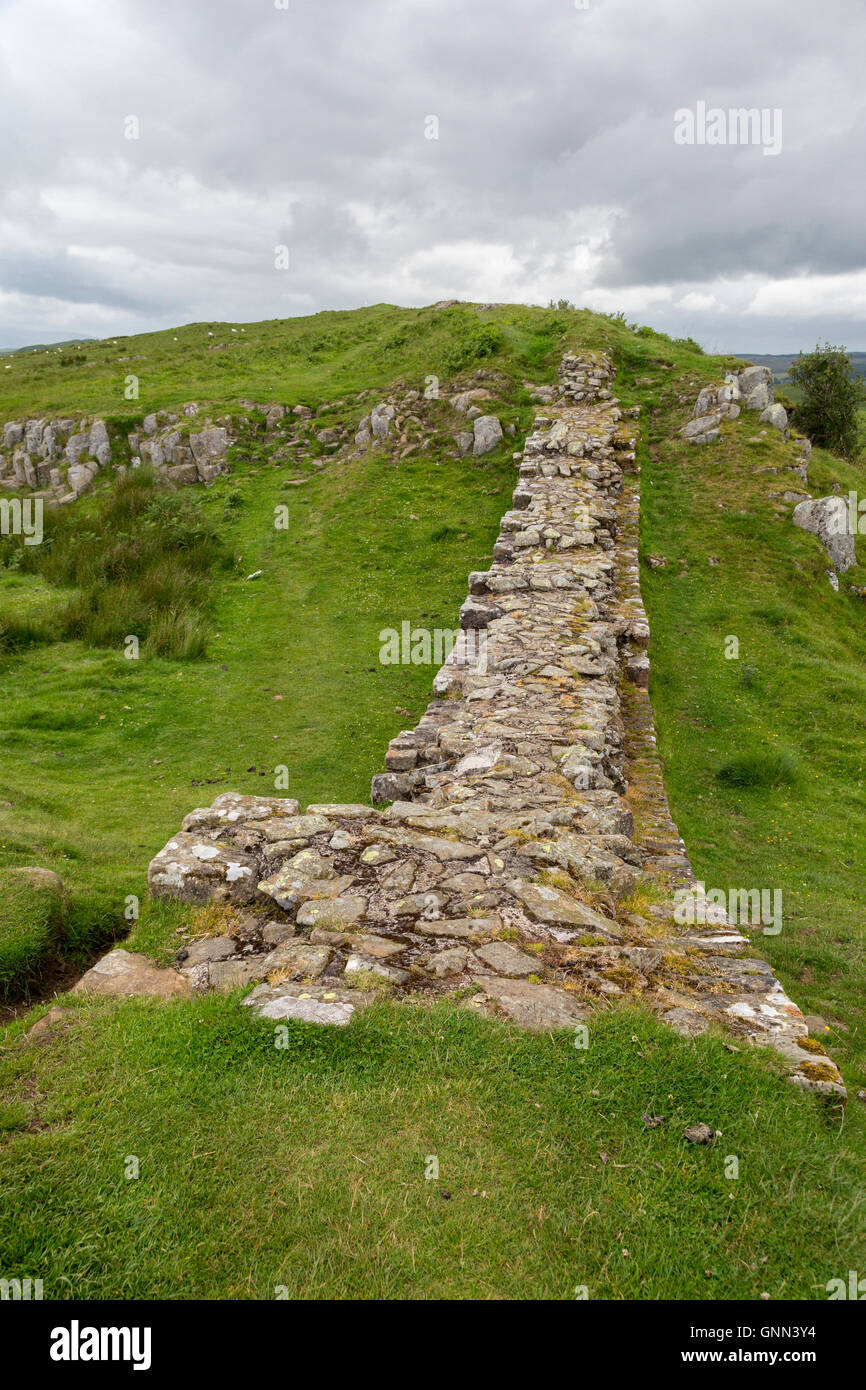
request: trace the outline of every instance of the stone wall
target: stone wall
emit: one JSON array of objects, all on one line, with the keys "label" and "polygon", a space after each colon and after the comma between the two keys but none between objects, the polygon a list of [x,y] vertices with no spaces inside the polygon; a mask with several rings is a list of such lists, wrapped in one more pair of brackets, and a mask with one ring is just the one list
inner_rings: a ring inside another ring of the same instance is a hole
[{"label": "stone wall", "polygon": [[637,545],[639,496],[634,417],[612,395],[613,366],[598,353],[565,356],[557,394],[524,444],[512,508],[504,515],[490,570],[470,575],[470,593],[461,611],[462,637],[434,682],[436,697],[416,727],[394,738],[372,788],[374,805],[317,804],[302,810],[293,799],[227,794],[191,814],[149,867],[152,896],[226,905],[226,934],[185,943],[174,968],[193,990],[256,984],[243,1003],[264,1016],[342,1023],[382,989],[417,999],[454,994],[466,1008],[508,1017],[527,1028],[585,1027],[596,1009],[639,998],[687,1037],[719,1023],[744,1043],[769,1043],[787,1058],[797,1084],[839,1092],[840,1075],[749,940],[724,919],[679,926],[672,905],[676,889],[698,889],[667,804],[649,704],[649,629],[640,594]]}]

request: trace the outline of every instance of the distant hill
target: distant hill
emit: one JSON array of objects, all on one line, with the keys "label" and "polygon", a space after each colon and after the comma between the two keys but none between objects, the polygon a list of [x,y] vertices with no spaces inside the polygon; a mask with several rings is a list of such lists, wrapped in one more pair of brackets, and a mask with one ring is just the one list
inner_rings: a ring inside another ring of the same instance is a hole
[{"label": "distant hill", "polygon": [[[773,371],[775,380],[780,383],[787,379],[788,372],[799,354],[756,354],[748,352],[735,354],[756,364],[769,366]],[[866,352],[860,351],[853,351],[849,353],[856,376],[866,379]]]},{"label": "distant hill", "polygon": [[36,351],[42,351],[52,348],[57,348],[82,344],[97,341],[88,337],[83,338],[74,338],[46,343],[38,343],[15,348],[0,348],[0,355],[18,354]]}]

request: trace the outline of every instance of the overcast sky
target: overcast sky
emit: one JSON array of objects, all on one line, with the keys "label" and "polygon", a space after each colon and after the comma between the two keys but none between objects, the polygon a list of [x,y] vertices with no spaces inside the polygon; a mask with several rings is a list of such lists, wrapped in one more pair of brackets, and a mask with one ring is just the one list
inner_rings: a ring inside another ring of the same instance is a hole
[{"label": "overcast sky", "polygon": [[[699,340],[710,350],[797,351],[822,337],[866,350],[866,3],[857,0],[588,0],[476,0],[0,0],[0,346],[149,330],[199,320],[251,321],[380,302],[421,305],[445,298],[543,303],[560,297]],[[741,106],[765,112],[759,143],[677,143],[690,135],[683,111],[694,112],[694,141],[703,133],[698,103],[705,104],[712,140],[731,133],[727,112]],[[275,265],[280,246],[288,248],[288,270]]]}]

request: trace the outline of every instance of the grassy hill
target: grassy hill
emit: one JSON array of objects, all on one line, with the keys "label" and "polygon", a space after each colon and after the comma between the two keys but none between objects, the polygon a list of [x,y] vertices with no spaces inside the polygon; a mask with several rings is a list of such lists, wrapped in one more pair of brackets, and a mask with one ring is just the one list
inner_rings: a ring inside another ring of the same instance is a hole
[{"label": "grassy hill", "polygon": [[[846,1113],[780,1082],[773,1058],[731,1051],[714,1035],[686,1042],[638,1010],[617,1010],[594,1020],[589,1052],[577,1053],[568,1036],[532,1037],[456,1008],[377,1005],[344,1031],[291,1025],[291,1048],[275,1053],[272,1030],[243,1017],[230,997],[169,1004],[72,999],[54,1041],[17,1042],[45,1005],[5,1030],[0,1170],[8,1213],[0,1243],[3,1273],[44,1277],[47,1297],[271,1298],[283,1286],[295,1297],[468,1297],[635,1298],[815,1298],[862,1258],[866,1126],[857,1091],[866,1085],[866,988],[860,882],[865,836],[860,748],[866,703],[866,643],[858,566],[833,594],[816,540],[790,525],[790,506],[768,495],[785,489],[783,446],[750,416],[726,425],[719,445],[698,449],[675,438],[698,391],[731,364],[614,317],[515,306],[410,310],[381,307],[257,325],[199,325],[67,351],[20,354],[0,377],[0,420],[81,409],[127,419],[194,400],[218,415],[248,399],[315,406],[399,382],[420,391],[431,374],[455,390],[480,370],[491,373],[497,411],[523,434],[535,413],[524,381],[551,382],[562,352],[575,345],[607,350],[618,364],[617,394],[642,406],[642,552],[667,561],[642,573],[653,633],[652,693],[673,808],[698,874],[713,884],[782,886],[786,926],[780,938],[757,937],[794,999],[825,1016],[852,1098]],[[484,567],[514,483],[511,439],[482,460],[454,458],[450,433],[433,418],[429,446],[401,461],[393,451],[293,464],[250,442],[197,505],[229,562],[210,571],[202,607],[206,653],[199,659],[140,658],[63,636],[57,615],[77,588],[13,562],[0,572],[0,628],[32,618],[32,640],[13,642],[1,657],[0,866],[35,862],[60,872],[71,894],[65,951],[73,957],[126,930],[124,901],[143,894],[147,863],[189,810],[223,791],[270,792],[278,763],[299,800],[364,800],[390,736],[415,722],[428,697],[431,669],[379,665],[377,632],[404,619],[453,628],[469,570]],[[129,945],[166,960],[185,908],[161,909],[135,923]],[[813,492],[856,485],[858,470],[816,450]],[[108,480],[72,509],[82,537],[99,533]],[[683,1143],[683,1125],[709,1121],[723,1137],[706,1150]],[[275,532],[273,507],[289,498],[291,528]],[[122,399],[126,373],[140,376],[140,401]],[[351,427],[374,397],[339,408]],[[726,635],[740,637],[740,660],[724,659]],[[424,1180],[429,1155],[439,1156],[440,1180]],[[739,1179],[725,1177],[727,1155],[739,1157]],[[140,1177],[126,1178],[126,1156],[138,1156]],[[642,1114],[666,1116],[665,1126],[646,1128]]]}]

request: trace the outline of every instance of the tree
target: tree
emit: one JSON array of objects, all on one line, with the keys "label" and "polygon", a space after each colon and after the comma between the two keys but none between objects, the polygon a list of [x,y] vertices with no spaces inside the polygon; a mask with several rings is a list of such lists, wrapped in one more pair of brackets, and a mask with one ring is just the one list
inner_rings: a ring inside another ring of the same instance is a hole
[{"label": "tree", "polygon": [[803,401],[796,406],[795,421],[798,429],[816,444],[849,459],[855,458],[859,452],[858,435],[858,411],[863,399],[862,387],[853,370],[850,358],[845,348],[819,342],[813,352],[799,355],[789,371],[789,379],[803,390]]}]

